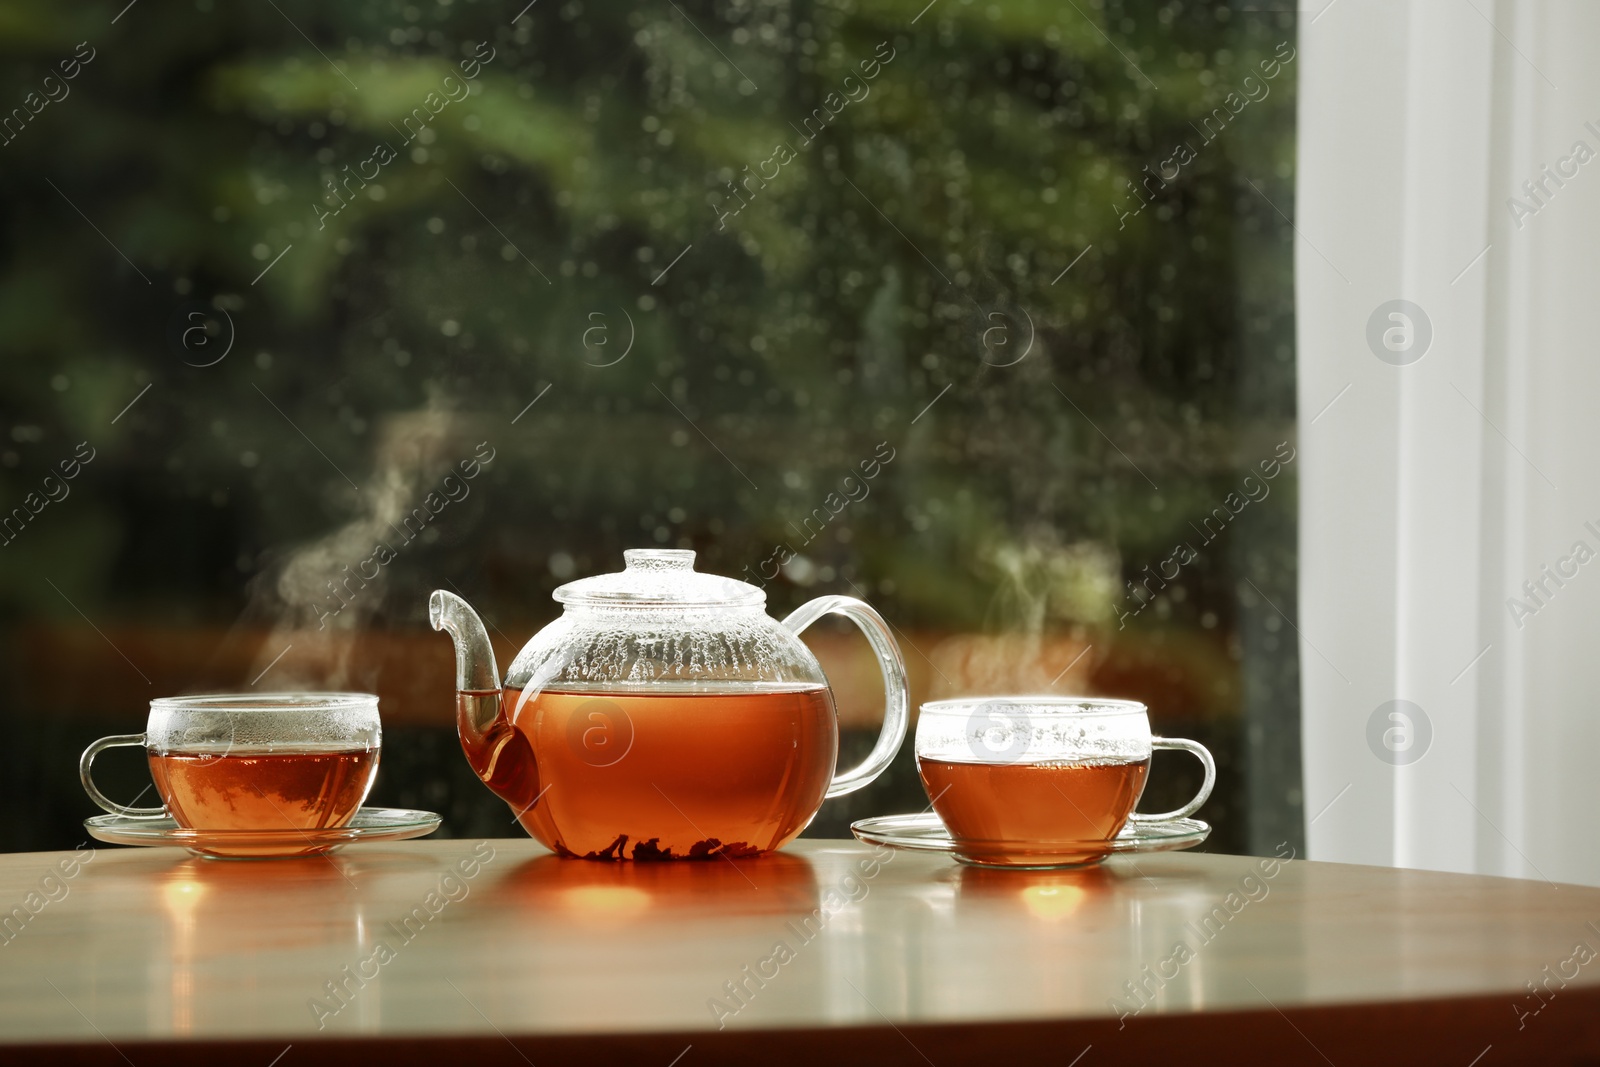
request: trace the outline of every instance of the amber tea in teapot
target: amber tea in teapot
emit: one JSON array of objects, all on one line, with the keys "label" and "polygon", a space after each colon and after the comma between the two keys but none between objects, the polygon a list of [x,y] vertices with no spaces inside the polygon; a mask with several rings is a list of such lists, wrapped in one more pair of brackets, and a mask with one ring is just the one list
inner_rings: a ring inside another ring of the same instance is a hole
[{"label": "amber tea in teapot", "polygon": [[[801,688],[776,687],[741,691],[628,695],[546,689],[528,700],[515,728],[531,751],[538,752],[539,786],[545,798],[518,817],[529,833],[560,851],[587,858],[694,858],[717,851],[736,857],[776,849],[805,827],[822,801],[834,769],[837,752],[836,716],[832,698],[826,686]],[[705,732],[715,734],[716,751],[705,751]],[[702,836],[701,826],[716,826],[719,837]],[[522,695],[514,690],[506,698],[517,704]]]},{"label": "amber tea in teapot", "polygon": [[[529,834],[562,855],[593,859],[648,860],[754,856],[779,848],[806,827],[825,798],[858,789],[880,774],[898,750],[907,726],[904,665],[885,621],[864,602],[838,595],[813,600],[780,622],[766,615],[762,590],[744,583],[694,571],[692,551],[628,551],[625,571],[571,582],[555,591],[566,612],[523,647],[501,685],[482,623],[460,597],[436,590],[429,604],[433,624],[453,636],[457,654],[457,723],[464,751],[481,780],[506,801]],[[857,622],[879,656],[887,695],[884,728],[863,765],[835,776],[839,731],[832,694],[816,660],[797,636],[810,622],[833,612]]]}]

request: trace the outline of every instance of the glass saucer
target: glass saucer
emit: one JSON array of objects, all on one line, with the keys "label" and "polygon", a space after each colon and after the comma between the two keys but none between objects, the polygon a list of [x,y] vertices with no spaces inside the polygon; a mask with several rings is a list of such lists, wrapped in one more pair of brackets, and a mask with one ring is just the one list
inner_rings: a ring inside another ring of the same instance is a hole
[{"label": "glass saucer", "polygon": [[1048,869],[1092,866],[1111,854],[1173,851],[1190,848],[1205,841],[1212,829],[1202,820],[1184,818],[1154,822],[1129,823],[1115,839],[1072,850],[1071,855],[1063,855],[1062,848],[1048,849],[1026,842],[955,841],[936,812],[918,814],[879,816],[855,821],[850,827],[855,836],[864,842],[911,850],[949,852],[960,862],[977,866],[1028,869]]},{"label": "glass saucer", "polygon": [[247,830],[211,831],[180,828],[170,816],[129,816],[110,814],[88,818],[84,825],[91,836],[107,843],[141,846],[180,846],[199,856],[231,858],[277,858],[323,855],[349,843],[404,840],[431,834],[443,822],[439,814],[417,810],[362,807],[344,827],[300,830]]}]

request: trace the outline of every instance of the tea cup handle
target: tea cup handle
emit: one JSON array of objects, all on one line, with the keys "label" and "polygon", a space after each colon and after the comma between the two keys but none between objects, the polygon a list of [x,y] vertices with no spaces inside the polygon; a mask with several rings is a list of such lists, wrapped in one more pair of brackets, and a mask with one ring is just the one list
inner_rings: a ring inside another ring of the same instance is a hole
[{"label": "tea cup handle", "polygon": [[832,614],[844,616],[860,628],[878,658],[885,687],[885,709],[882,729],[873,749],[861,764],[834,777],[825,795],[830,798],[852,792],[869,784],[889,766],[904,742],[908,722],[908,685],[904,660],[887,622],[869,605],[858,599],[840,595],[818,597],[801,606],[783,620],[784,627],[798,634],[822,616]]},{"label": "tea cup handle", "polygon": [[103,809],[110,813],[136,817],[150,817],[166,815],[165,807],[142,808],[123,805],[108,799],[92,781],[91,769],[94,758],[103,750],[114,747],[133,746],[143,747],[146,743],[146,734],[115,735],[99,739],[86,748],[80,759],[80,777],[82,785],[90,798]]},{"label": "tea cup handle", "polygon": [[1188,817],[1200,808],[1212,792],[1216,776],[1214,760],[1208,750],[1202,745],[1192,740],[1178,739],[1152,738],[1152,749],[1180,750],[1192,753],[1201,760],[1205,771],[1204,781],[1197,795],[1184,806],[1173,811],[1156,814],[1142,814],[1136,812],[1130,815],[1130,821],[1145,822],[1169,821]]}]

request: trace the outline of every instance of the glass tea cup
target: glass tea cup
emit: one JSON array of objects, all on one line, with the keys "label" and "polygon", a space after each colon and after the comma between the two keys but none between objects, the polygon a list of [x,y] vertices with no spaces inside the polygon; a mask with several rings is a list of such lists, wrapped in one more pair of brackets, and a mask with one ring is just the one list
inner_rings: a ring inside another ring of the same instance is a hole
[{"label": "glass tea cup", "polygon": [[[182,829],[205,831],[271,831],[337,828],[348,824],[364,802],[376,775],[382,738],[377,697],[367,693],[305,693],[201,695],[152,699],[145,733],[105,737],[90,744],[80,759],[80,779],[91,800],[110,813],[134,817],[170,816]],[[108,799],[91,779],[92,762],[102,750],[120,746],[144,746],[156,789],[164,804],[159,807],[131,807]]]},{"label": "glass tea cup", "polygon": [[[1017,696],[945,700],[922,704],[914,743],[918,769],[932,803],[955,844],[956,858],[984,866],[1063,867],[1096,863],[1111,851],[1109,845],[1128,823],[1168,822],[1188,817],[1206,801],[1215,783],[1215,764],[1207,749],[1195,741],[1152,737],[1146,706],[1134,701],[1085,697]],[[1134,811],[1146,783],[1153,749],[1175,749],[1193,753],[1204,765],[1204,781],[1197,795],[1182,808],[1159,814],[1141,814]]]}]

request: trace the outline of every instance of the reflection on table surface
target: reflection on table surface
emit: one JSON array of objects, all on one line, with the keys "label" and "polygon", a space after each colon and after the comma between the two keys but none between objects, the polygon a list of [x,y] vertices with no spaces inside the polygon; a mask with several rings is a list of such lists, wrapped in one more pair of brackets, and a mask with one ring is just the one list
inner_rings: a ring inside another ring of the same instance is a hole
[{"label": "reflection on table surface", "polygon": [[[1564,961],[1600,910],[1600,889],[1264,858],[1182,854],[1120,858],[1080,871],[1003,871],[959,866],[946,858],[837,842],[804,842],[760,860],[646,864],[559,860],[528,840],[411,842],[281,862],[197,860],[175,850],[100,850],[43,894],[39,886],[62,854],[18,854],[0,858],[0,897],[29,915],[6,928],[0,1031],[7,1039],[163,1036],[482,1032],[489,1025],[510,1032],[675,1030],[1152,1014],[1275,1007],[1505,991],[1509,1003],[1544,965]],[[1575,984],[1600,982],[1585,970]]]}]

